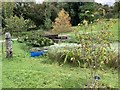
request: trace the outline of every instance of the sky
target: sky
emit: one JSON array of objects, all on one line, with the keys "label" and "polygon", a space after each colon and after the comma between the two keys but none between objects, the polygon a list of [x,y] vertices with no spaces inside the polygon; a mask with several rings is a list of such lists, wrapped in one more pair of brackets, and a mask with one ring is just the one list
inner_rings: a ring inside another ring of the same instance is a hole
[{"label": "sky", "polygon": [[45,0],[35,0],[37,4],[38,3],[41,3]]},{"label": "sky", "polygon": [[95,0],[95,2],[104,4],[113,5],[115,1],[116,0]]},{"label": "sky", "polygon": [[[95,0],[95,2],[96,2],[104,4],[113,5],[115,1],[116,0]],[[41,3],[45,0],[36,0],[37,3]]]}]

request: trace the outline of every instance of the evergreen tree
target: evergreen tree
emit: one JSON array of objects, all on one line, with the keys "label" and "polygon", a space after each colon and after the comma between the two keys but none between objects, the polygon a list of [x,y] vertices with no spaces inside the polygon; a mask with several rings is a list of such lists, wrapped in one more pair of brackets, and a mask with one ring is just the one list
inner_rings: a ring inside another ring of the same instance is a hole
[{"label": "evergreen tree", "polygon": [[51,16],[50,3],[45,3],[46,6],[45,11],[45,18],[44,25],[46,30],[50,30],[52,26],[52,22],[50,18]]},{"label": "evergreen tree", "polygon": [[53,22],[53,26],[52,33],[57,34],[63,33],[66,32],[72,31],[71,26],[69,14],[63,9],[58,13],[58,17],[56,18],[54,24]]}]

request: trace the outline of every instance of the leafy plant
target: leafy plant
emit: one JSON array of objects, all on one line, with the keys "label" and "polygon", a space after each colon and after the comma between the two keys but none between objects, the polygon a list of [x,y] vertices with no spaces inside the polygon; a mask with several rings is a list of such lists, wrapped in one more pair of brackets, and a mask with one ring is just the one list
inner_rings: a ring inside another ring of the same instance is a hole
[{"label": "leafy plant", "polygon": [[[70,44],[62,44],[50,46],[48,49],[48,57],[52,60],[59,62],[59,64],[63,63],[64,62],[65,63],[78,64],[78,61],[76,61],[80,59],[77,58],[78,54],[76,51],[80,46],[79,44],[72,44],[68,43]],[[74,61],[73,61],[72,57],[76,57]],[[66,59],[66,60],[63,59],[67,58]],[[71,52],[72,51],[74,52]]]},{"label": "leafy plant", "polygon": [[25,42],[27,45],[35,47],[40,47],[52,45],[54,44],[52,40],[44,37],[42,37],[41,32],[32,32],[24,36],[18,38],[18,42]]},{"label": "leafy plant", "polygon": [[[98,68],[102,68],[102,65],[105,64],[105,65],[107,64],[113,59],[114,55],[114,53],[116,52],[112,51],[110,44],[111,43],[110,39],[109,39],[112,35],[110,31],[110,25],[105,22],[102,21],[103,24],[104,22],[104,26],[102,23],[102,30],[100,30],[99,34],[93,33],[92,30],[92,26],[91,29],[91,33],[89,34],[87,34],[86,30],[84,32],[84,34],[80,35],[77,36],[77,37],[81,43],[82,46],[81,49],[83,55],[83,59],[85,60],[84,64],[88,65],[88,66],[91,70],[90,76],[91,78],[90,83],[92,84],[88,85],[88,87],[97,88],[100,86],[98,85],[97,87],[95,84],[97,81],[93,78],[96,74]],[[85,28],[88,26],[86,25],[85,25]]]}]

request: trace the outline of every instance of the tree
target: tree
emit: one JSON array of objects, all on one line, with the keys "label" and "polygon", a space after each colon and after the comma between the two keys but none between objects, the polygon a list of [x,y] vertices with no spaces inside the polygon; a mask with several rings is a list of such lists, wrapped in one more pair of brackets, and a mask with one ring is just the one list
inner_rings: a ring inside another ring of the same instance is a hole
[{"label": "tree", "polygon": [[46,5],[45,14],[45,18],[44,25],[46,30],[47,30],[51,29],[52,25],[52,22],[50,18],[51,16],[51,11],[50,13],[51,9],[50,11],[51,7],[50,9],[50,3],[45,3]]},{"label": "tree", "polygon": [[10,18],[6,18],[5,20],[6,26],[5,30],[8,31],[13,35],[17,33],[17,36],[21,35],[22,30],[23,31],[26,31],[27,29],[33,25],[34,24],[30,22],[33,22],[29,20],[24,20],[24,18],[22,17],[18,18],[20,17],[14,16],[15,17],[11,16]]},{"label": "tree", "polygon": [[120,0],[119,2],[115,2],[114,5],[113,9],[114,9],[115,18],[118,18],[119,17],[120,7]]},{"label": "tree", "polygon": [[14,10],[15,15],[19,17],[21,16],[25,19],[29,19],[33,21],[37,27],[43,26],[44,24],[45,16],[44,18],[45,8],[45,4],[44,3],[42,4],[36,4],[32,2],[22,3],[24,2],[20,3],[22,2],[18,3],[17,2]]},{"label": "tree", "polygon": [[106,3],[103,7],[103,8],[105,11],[105,13],[109,12],[109,8],[110,9],[108,5]]},{"label": "tree", "polygon": [[52,33],[57,34],[58,34],[71,31],[72,30],[71,27],[70,18],[68,13],[63,9],[58,13],[58,17],[56,18],[54,24],[53,22],[53,26]]},{"label": "tree", "polygon": [[54,2],[45,2],[42,4],[38,4],[31,2],[27,3],[29,2],[25,3],[26,2],[22,3],[24,2],[18,2],[15,4],[14,13],[15,15],[19,17],[21,16],[25,19],[29,19],[33,21],[37,27],[38,28],[43,28],[47,30],[51,28],[52,21],[54,21],[54,20],[57,16],[58,10],[56,6],[56,2],[52,3]]},{"label": "tree", "polygon": [[13,16],[14,3],[15,2],[3,2],[2,5],[2,13],[4,18],[10,18],[8,17]]},{"label": "tree", "polygon": [[59,9],[59,12],[63,7],[64,9],[64,10],[68,12],[70,17],[71,17],[71,22],[72,26],[74,26],[78,25],[79,21],[80,23],[79,17],[79,13],[78,15],[79,11],[79,7],[81,4],[82,6],[84,2],[61,2],[57,4],[59,5],[55,6]]},{"label": "tree", "polygon": [[92,2],[87,2],[83,3],[83,4],[79,6],[79,15],[80,23],[81,23],[85,20],[87,20],[90,24],[91,20],[93,23],[94,19],[94,15],[96,6],[96,3]]},{"label": "tree", "polygon": [[15,3],[13,2],[3,2],[2,5],[2,26],[4,29],[5,25],[5,20],[4,22],[5,18],[9,18],[9,17],[13,16],[13,11]]}]

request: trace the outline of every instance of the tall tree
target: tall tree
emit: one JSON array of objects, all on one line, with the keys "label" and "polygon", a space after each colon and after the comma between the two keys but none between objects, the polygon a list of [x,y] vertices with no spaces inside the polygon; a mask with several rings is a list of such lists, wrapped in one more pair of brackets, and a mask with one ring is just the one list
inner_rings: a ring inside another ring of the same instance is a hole
[{"label": "tall tree", "polygon": [[25,19],[31,19],[31,20],[35,22],[33,23],[35,23],[37,27],[44,25],[44,21],[45,19],[44,15],[45,11],[45,4],[44,3],[42,4],[36,4],[32,2],[28,2],[30,3],[16,3],[16,6],[14,10],[15,15],[19,16],[20,18],[21,14],[24,18]]},{"label": "tall tree", "polygon": [[51,12],[50,3],[45,3],[46,8],[45,9],[45,18],[44,25],[46,30],[47,30],[51,29],[52,25],[52,22],[50,18],[51,18]]},{"label": "tall tree", "polygon": [[8,17],[13,16],[13,12],[14,6],[15,5],[14,2],[3,2],[2,5],[2,11],[3,9],[2,13],[4,18],[10,18]]},{"label": "tall tree", "polygon": [[84,2],[62,2],[57,4],[57,8],[61,10],[63,7],[64,9],[64,10],[68,12],[70,17],[71,17],[71,24],[74,26],[78,25],[79,21],[79,13],[78,15],[79,11],[79,6]]},{"label": "tall tree", "polygon": [[13,16],[13,11],[15,3],[13,2],[2,2],[2,26],[4,29],[5,25],[5,18],[11,18],[9,17]]},{"label": "tall tree", "polygon": [[118,18],[118,16],[120,13],[120,0],[119,2],[115,2],[114,4],[114,8],[115,18]]},{"label": "tall tree", "polygon": [[25,18],[23,19],[30,19],[35,23],[37,27],[41,27],[41,26],[45,28],[46,29],[48,29],[52,26],[48,26],[51,24],[51,20],[54,21],[54,20],[57,16],[58,9],[54,6],[57,4],[53,3],[47,3],[47,2],[42,4],[30,3],[16,3],[16,6],[14,10],[14,14],[20,17],[21,15]]}]

